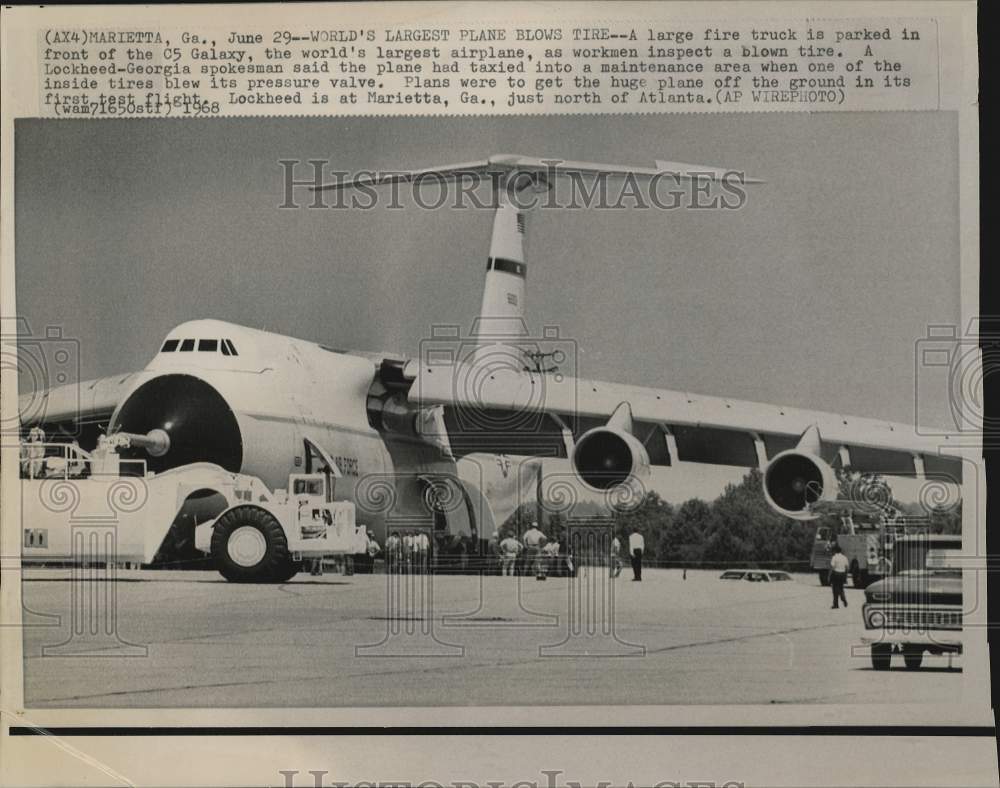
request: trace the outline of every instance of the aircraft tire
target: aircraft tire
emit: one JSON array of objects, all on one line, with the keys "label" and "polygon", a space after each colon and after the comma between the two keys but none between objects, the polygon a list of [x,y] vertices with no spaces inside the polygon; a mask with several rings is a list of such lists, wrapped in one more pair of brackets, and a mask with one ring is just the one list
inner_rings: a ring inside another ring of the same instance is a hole
[{"label": "aircraft tire", "polygon": [[231,510],[220,517],[213,530],[211,545],[211,553],[219,571],[227,581],[242,583],[266,583],[283,582],[298,572],[298,566],[292,561],[284,532],[277,520],[267,511],[255,506],[242,506]]}]

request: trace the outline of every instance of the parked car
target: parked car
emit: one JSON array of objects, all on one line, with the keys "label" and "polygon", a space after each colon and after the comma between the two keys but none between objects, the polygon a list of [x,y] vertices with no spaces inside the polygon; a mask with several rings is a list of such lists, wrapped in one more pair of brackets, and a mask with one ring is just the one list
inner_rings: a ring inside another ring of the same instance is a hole
[{"label": "parked car", "polygon": [[960,563],[956,559],[961,553],[961,537],[942,535],[904,536],[896,540],[891,551],[891,576],[872,584],[865,590],[866,602],[862,609],[865,630],[861,641],[871,647],[871,663],[874,670],[889,670],[893,653],[902,653],[906,667],[914,671],[921,666],[924,653],[939,654],[960,654],[962,650],[962,575]]},{"label": "parked car", "polygon": [[789,581],[793,579],[787,572],[766,570],[748,569],[738,569],[736,570],[726,570],[720,575],[720,579],[727,580],[744,580],[752,582],[772,582]]}]

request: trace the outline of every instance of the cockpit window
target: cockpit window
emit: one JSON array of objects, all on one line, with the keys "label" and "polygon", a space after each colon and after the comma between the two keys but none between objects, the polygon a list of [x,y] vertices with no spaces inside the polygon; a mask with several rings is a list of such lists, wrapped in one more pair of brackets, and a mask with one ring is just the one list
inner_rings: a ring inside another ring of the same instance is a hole
[{"label": "cockpit window", "polygon": [[229,339],[186,339],[182,340],[176,339],[169,339],[164,342],[160,352],[173,352],[177,351],[186,352],[194,351],[196,347],[199,352],[217,352],[221,351],[223,355],[230,356],[238,355],[234,346]]}]

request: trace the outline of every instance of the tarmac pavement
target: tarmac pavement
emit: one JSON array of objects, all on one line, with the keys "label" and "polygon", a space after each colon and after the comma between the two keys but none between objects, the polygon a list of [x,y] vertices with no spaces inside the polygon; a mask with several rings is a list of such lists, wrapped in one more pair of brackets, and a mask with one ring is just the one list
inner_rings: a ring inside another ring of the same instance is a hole
[{"label": "tarmac pavement", "polygon": [[305,707],[482,705],[872,703],[953,701],[960,687],[960,670],[947,668],[947,659],[926,656],[922,671],[906,671],[897,657],[890,673],[876,673],[860,644],[862,592],[848,589],[849,609],[830,610],[830,592],[811,575],[795,575],[793,582],[759,583],[720,580],[716,572],[645,569],[643,583],[631,582],[628,568],[612,583],[604,569],[583,570],[580,577],[548,579],[462,576],[300,575],[284,585],[229,584],[214,572],[119,571],[115,585],[73,583],[69,569],[28,569],[24,573],[25,628],[25,702],[28,707]]}]

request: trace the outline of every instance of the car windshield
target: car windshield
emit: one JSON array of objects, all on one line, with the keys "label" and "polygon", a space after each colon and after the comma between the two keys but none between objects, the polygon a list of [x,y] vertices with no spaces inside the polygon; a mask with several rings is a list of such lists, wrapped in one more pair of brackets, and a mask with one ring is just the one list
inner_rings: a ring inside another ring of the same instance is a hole
[{"label": "car windshield", "polygon": [[720,579],[741,579],[745,573],[741,571],[727,571],[722,574]]},{"label": "car windshield", "polygon": [[938,577],[956,577],[960,578],[963,571],[959,568],[953,568],[945,569],[935,568],[933,569],[909,569],[899,573],[900,576],[931,575]]},{"label": "car windshield", "polygon": [[961,576],[961,550],[952,545],[942,546],[931,546],[926,543],[912,542],[897,542],[893,550],[894,574],[908,575],[929,572],[937,576]]}]

